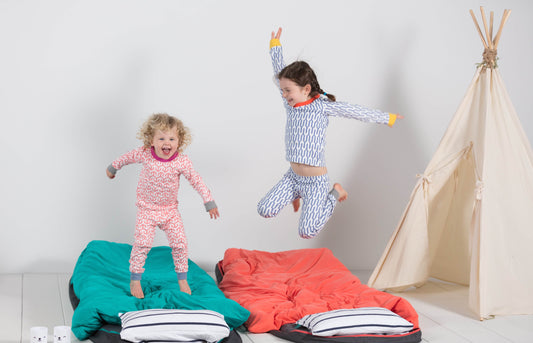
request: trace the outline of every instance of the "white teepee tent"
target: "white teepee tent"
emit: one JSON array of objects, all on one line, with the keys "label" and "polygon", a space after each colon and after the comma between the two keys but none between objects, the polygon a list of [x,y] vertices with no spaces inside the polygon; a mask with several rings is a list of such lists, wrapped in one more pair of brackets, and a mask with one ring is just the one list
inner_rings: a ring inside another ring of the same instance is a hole
[{"label": "white teepee tent", "polygon": [[420,286],[432,277],[469,286],[469,304],[481,320],[495,315],[520,314],[533,314],[533,152],[506,91],[496,63],[496,52],[502,29],[511,11],[505,10],[498,32],[492,39],[493,12],[488,26],[484,11],[480,8],[487,40],[480,29],[474,14],[470,11],[485,47],[484,60],[479,66],[465,96],[429,164],[417,183],[402,217],[368,283],[371,287],[398,291],[413,286]]}]

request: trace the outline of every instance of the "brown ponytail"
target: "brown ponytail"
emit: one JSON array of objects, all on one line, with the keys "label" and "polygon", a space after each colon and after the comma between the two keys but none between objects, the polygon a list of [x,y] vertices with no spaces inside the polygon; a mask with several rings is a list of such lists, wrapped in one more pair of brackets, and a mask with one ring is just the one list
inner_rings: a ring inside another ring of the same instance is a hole
[{"label": "brown ponytail", "polygon": [[332,94],[331,94],[324,92],[321,88],[319,91],[320,95],[321,94],[327,97],[328,97],[329,100],[334,102],[336,101],[336,97]]}]

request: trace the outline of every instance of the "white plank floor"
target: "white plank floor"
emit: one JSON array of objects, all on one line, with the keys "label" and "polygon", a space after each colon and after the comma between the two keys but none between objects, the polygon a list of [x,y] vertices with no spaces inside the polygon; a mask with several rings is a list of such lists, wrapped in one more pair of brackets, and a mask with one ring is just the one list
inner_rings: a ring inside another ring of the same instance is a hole
[{"label": "white plank floor", "polygon": [[[533,315],[511,316],[498,317],[490,320],[480,321],[475,319],[472,312],[468,308],[468,291],[466,287],[433,280],[417,290],[398,294],[409,300],[419,314],[423,342],[454,343],[473,342],[494,343],[511,342],[520,343],[533,342]],[[49,342],[52,342],[53,327],[60,325],[70,326],[73,313],[68,294],[68,286],[69,274],[0,274],[0,343],[29,343],[30,326],[45,326],[49,328]],[[268,334],[253,334],[241,332],[243,343],[263,343],[288,342]],[[359,271],[354,273],[364,282],[368,279],[369,271]],[[79,342],[73,335],[72,342]]]}]

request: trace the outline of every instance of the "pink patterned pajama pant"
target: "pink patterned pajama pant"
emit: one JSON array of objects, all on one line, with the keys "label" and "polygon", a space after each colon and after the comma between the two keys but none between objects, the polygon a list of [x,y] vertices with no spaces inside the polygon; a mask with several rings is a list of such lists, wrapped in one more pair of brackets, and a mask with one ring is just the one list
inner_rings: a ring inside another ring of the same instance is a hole
[{"label": "pink patterned pajama pant", "polygon": [[168,210],[151,210],[138,208],[134,242],[130,258],[130,271],[132,276],[132,280],[140,280],[144,270],[144,266],[148,253],[152,247],[156,226],[165,232],[171,249],[176,272],[178,275],[178,279],[185,279],[188,271],[188,255],[187,242],[181,218],[177,208]]}]

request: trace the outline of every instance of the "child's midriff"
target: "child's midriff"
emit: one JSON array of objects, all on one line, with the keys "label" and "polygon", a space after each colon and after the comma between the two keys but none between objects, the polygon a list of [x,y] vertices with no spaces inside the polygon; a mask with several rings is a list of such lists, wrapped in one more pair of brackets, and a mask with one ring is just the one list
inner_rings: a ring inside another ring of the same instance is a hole
[{"label": "child's midriff", "polygon": [[318,176],[323,175],[327,173],[327,168],[325,167],[317,166],[313,166],[299,163],[291,162],[290,165],[291,165],[291,169],[298,175],[303,176]]}]

